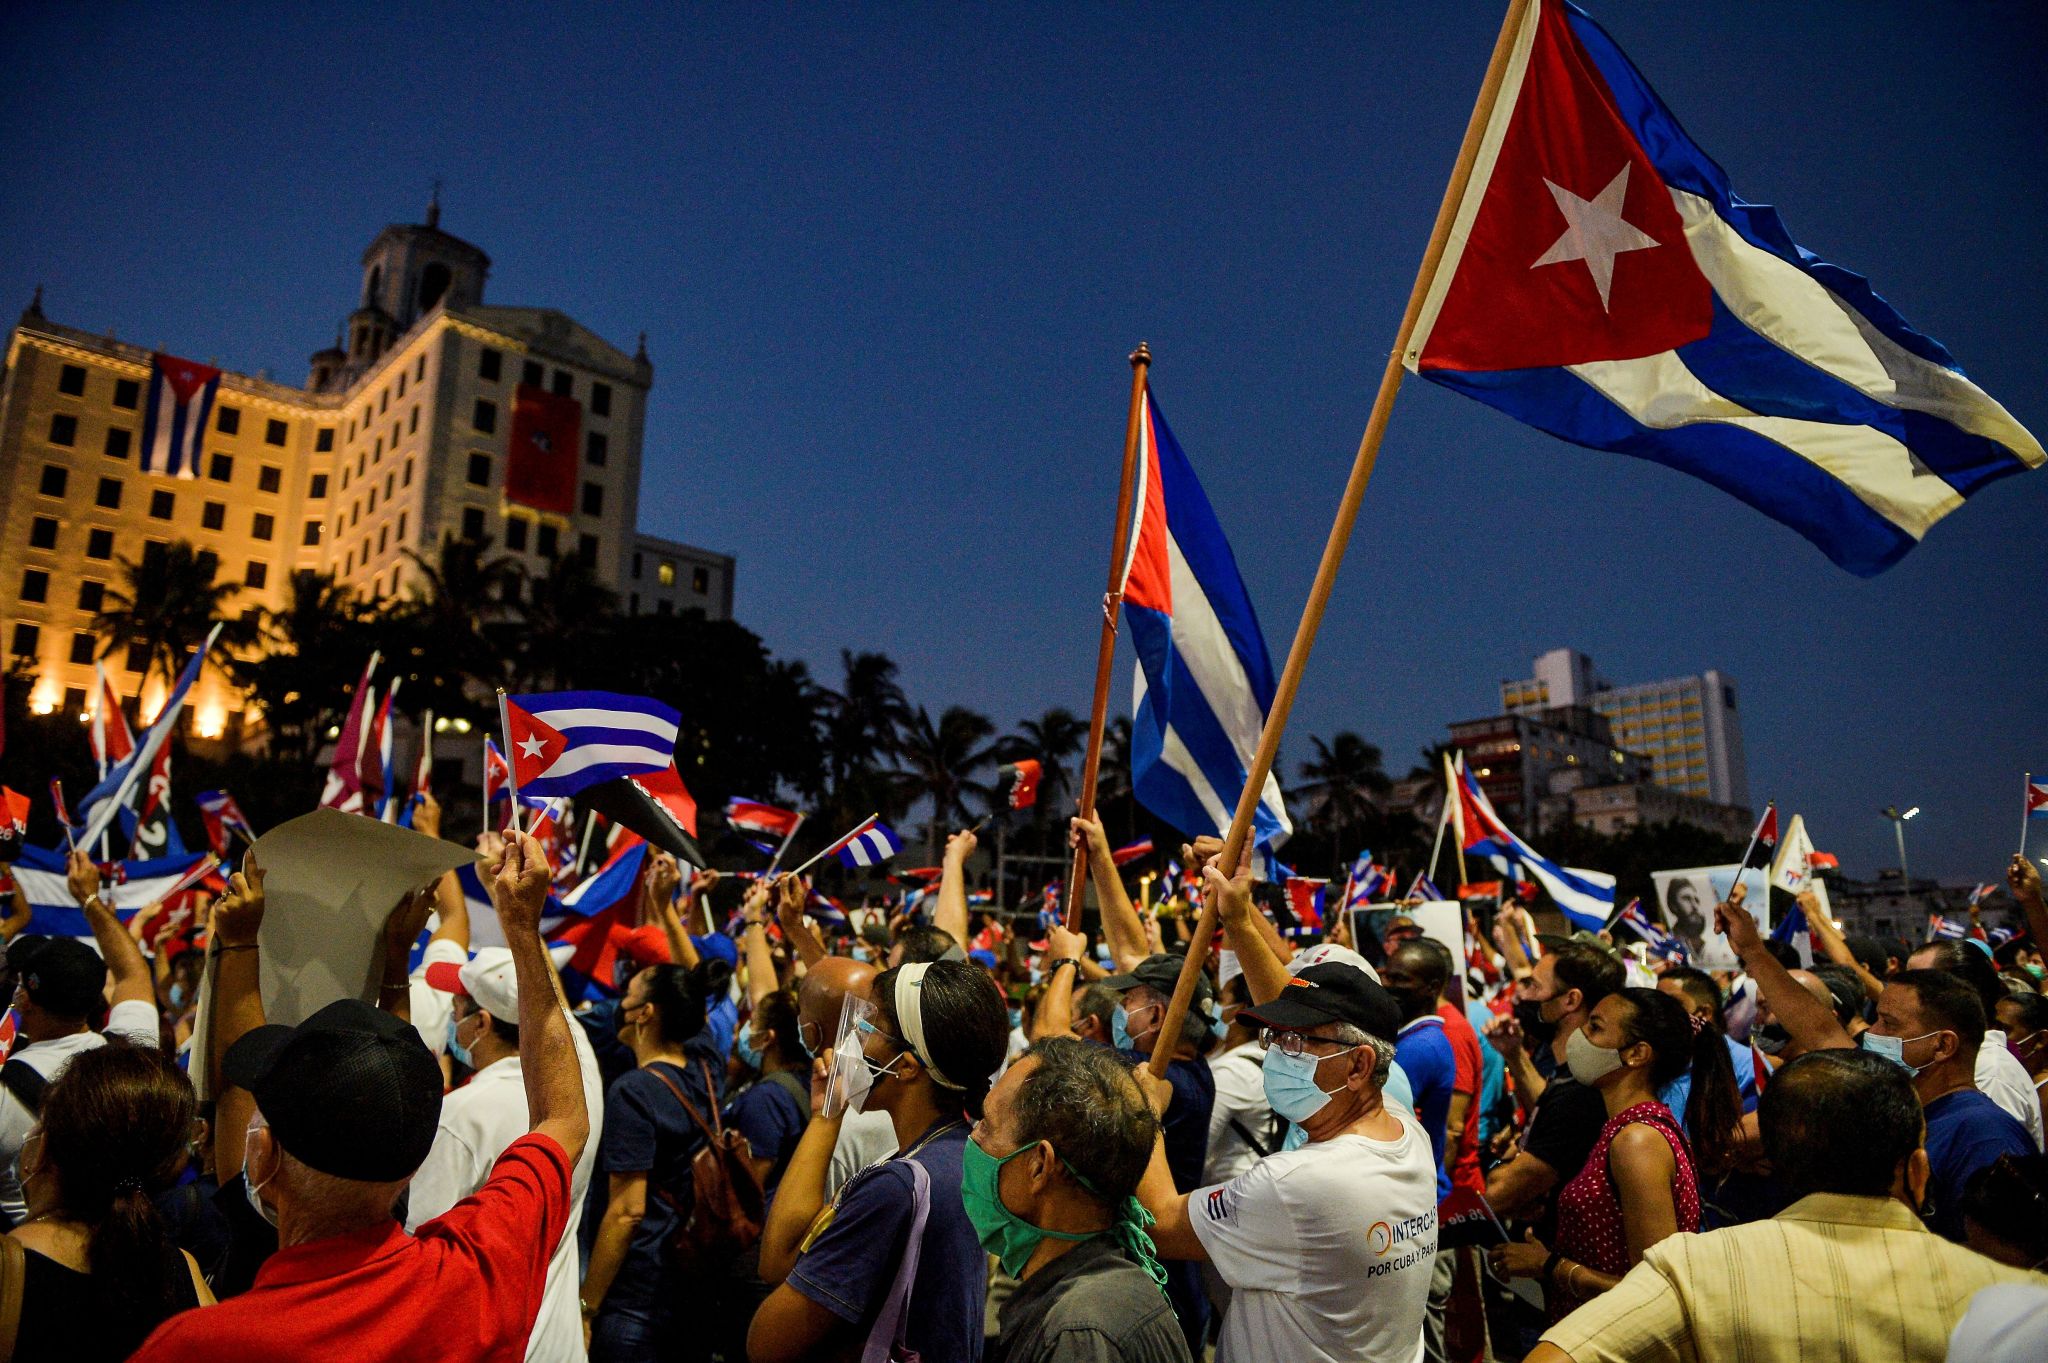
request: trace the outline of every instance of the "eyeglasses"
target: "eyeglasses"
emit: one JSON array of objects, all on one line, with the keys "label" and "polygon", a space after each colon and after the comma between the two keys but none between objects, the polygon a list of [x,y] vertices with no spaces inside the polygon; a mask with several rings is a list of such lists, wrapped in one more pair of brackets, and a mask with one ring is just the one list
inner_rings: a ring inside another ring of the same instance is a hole
[{"label": "eyeglasses", "polygon": [[1357,1048],[1326,1038],[1310,1037],[1296,1031],[1275,1031],[1270,1028],[1262,1028],[1258,1039],[1262,1049],[1278,1048],[1287,1056],[1297,1058],[1304,1054],[1309,1044],[1338,1046],[1342,1048],[1322,1055],[1318,1058],[1330,1058]]}]

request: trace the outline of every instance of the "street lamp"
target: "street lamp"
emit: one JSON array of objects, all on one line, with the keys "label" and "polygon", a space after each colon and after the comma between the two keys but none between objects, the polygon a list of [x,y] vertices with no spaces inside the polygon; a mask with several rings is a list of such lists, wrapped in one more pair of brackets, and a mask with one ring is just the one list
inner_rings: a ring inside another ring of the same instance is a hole
[{"label": "street lamp", "polygon": [[1918,806],[1909,807],[1903,813],[1893,804],[1881,811],[1882,816],[1893,822],[1899,855],[1902,891],[1910,897],[1910,879],[1907,867],[1907,858],[1903,831],[1905,822],[1916,816],[1920,811]]}]

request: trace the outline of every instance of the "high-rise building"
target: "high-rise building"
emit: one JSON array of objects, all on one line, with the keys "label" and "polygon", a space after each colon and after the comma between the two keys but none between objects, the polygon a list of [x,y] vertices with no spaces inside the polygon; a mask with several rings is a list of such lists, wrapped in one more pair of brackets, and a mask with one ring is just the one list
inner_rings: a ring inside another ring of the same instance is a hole
[{"label": "high-rise building", "polygon": [[1721,805],[1746,807],[1749,801],[1742,734],[1734,680],[1718,670],[1652,682],[1616,685],[1598,676],[1590,657],[1573,649],[1552,649],[1535,660],[1530,678],[1501,683],[1502,707],[1511,714],[1534,713],[1572,704],[1589,707],[1610,720],[1614,744],[1650,760],[1650,778],[1657,786]]},{"label": "high-rise building", "polygon": [[[180,540],[216,557],[220,580],[240,584],[230,609],[281,608],[295,570],[317,569],[374,601],[406,594],[446,536],[487,542],[537,576],[562,557],[576,556],[634,613],[701,609],[715,619],[731,615],[734,559],[637,530],[644,420],[653,371],[643,343],[630,355],[556,309],[484,303],[489,260],[480,248],[440,230],[436,203],[424,223],[387,226],[363,254],[360,298],[335,346],[314,353],[303,388],[224,370],[190,477],[138,468],[153,369],[153,351],[50,320],[38,293],[9,338],[0,407],[0,623],[7,658],[24,660],[37,677],[30,702],[38,712],[80,709],[89,693],[97,641],[92,622],[131,562],[147,574],[153,551]],[[234,723],[241,700],[211,672],[192,698],[193,732],[214,738]],[[124,697],[139,694],[145,658],[107,658],[110,675]],[[153,712],[161,678],[142,694],[142,713]],[[551,493],[532,492],[536,460]]]}]

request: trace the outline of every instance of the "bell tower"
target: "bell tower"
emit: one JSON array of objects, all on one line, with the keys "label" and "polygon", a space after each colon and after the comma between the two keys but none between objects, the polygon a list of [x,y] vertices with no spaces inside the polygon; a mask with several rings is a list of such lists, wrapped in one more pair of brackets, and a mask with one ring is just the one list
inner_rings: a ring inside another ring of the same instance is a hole
[{"label": "bell tower", "polygon": [[484,251],[441,230],[438,181],[423,223],[388,225],[363,253],[360,304],[347,320],[344,337],[349,371],[359,372],[371,365],[421,318],[441,306],[463,307],[481,302],[490,262]]}]

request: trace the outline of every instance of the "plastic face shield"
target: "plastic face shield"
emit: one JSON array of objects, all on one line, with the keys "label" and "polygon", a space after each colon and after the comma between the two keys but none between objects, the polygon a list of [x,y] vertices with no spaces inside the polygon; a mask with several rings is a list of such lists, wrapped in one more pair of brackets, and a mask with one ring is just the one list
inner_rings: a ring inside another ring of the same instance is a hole
[{"label": "plastic face shield", "polygon": [[863,1045],[863,1038],[867,1032],[879,1029],[880,1013],[873,1003],[849,992],[844,997],[830,1055],[831,1071],[821,1115],[827,1118],[841,1117],[852,1108],[857,1097],[863,1100],[873,1081]]}]

